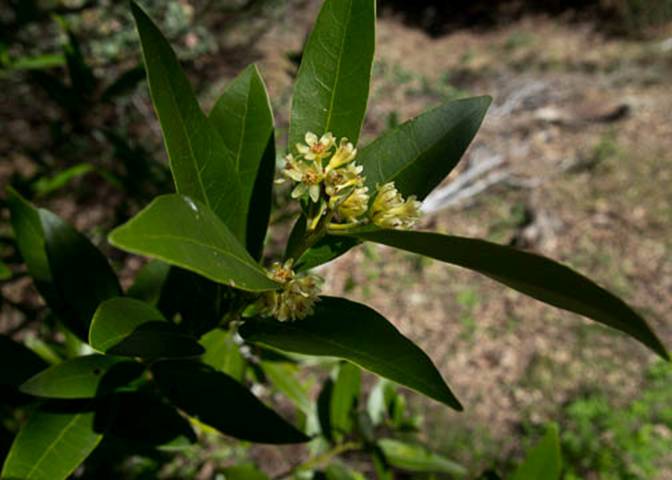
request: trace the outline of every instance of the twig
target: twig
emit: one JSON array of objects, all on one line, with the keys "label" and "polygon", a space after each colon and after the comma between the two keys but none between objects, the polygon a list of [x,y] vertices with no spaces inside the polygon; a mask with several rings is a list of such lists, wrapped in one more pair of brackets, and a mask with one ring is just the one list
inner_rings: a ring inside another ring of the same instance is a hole
[{"label": "twig", "polygon": [[290,476],[303,470],[309,470],[327,463],[337,456],[346,452],[358,449],[362,447],[361,443],[353,442],[348,442],[336,446],[330,450],[314,457],[301,464],[295,466],[273,477],[273,480],[281,480]]}]

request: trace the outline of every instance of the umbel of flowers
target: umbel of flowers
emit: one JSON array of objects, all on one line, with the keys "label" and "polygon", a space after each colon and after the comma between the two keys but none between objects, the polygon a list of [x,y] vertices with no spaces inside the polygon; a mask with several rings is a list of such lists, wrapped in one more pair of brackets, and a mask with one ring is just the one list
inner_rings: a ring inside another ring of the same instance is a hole
[{"label": "umbel of flowers", "polygon": [[[287,154],[285,167],[282,171],[283,177],[277,182],[292,181],[296,183],[291,193],[292,198],[301,200],[306,207],[308,217],[307,226],[309,231],[322,227],[327,230],[345,230],[371,223],[383,228],[410,229],[420,217],[420,202],[412,195],[405,200],[392,181],[378,186],[372,201],[364,176],[363,167],[355,162],[357,150],[345,137],[338,142],[330,131],[320,137],[309,131],[305,136],[305,144],[295,144],[296,154]],[[300,319],[313,313],[313,307],[318,298],[322,281],[318,276],[310,274],[297,274],[292,270],[293,258],[283,264],[275,263],[268,272],[269,277],[283,285],[282,290],[263,293],[257,304],[262,315],[272,316],[281,321]]]}]

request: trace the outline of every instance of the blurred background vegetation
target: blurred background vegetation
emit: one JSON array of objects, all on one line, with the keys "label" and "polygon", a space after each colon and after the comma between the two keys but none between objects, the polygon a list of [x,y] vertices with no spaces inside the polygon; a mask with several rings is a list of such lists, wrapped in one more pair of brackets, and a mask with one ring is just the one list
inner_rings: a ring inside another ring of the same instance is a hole
[{"label": "blurred background vegetation", "polygon": [[[536,251],[564,261],[598,280],[644,312],[668,344],[672,345],[672,170],[672,90],[672,0],[471,1],[383,0],[379,2],[378,48],[370,104],[362,141],[442,101],[470,94],[491,94],[496,100],[461,169],[446,184],[443,197],[432,198],[424,223],[442,231],[480,237]],[[475,275],[379,247],[362,247],[323,269],[329,291],[362,300],[377,308],[426,349],[468,408],[461,415],[409,394],[404,402],[424,425],[421,436],[427,444],[466,465],[473,474],[491,468],[506,472],[540,436],[550,421],[559,425],[567,479],[672,479],[672,369],[619,335],[506,291]],[[127,260],[104,245],[106,232],[132,215],[154,195],[172,189],[159,129],[146,89],[138,42],[125,1],[3,0],[0,9],[0,186],[12,185],[29,198],[68,219],[110,254],[127,279],[141,266],[139,260]],[[292,85],[307,31],[320,3],[316,0],[146,0],[142,2],[176,48],[204,105],[210,106],[227,81],[250,62],[258,62],[269,87],[282,145]],[[12,240],[2,189],[0,219],[1,333],[11,335],[39,351],[42,338],[53,339],[67,347],[29,281]],[[126,478],[216,478],[221,467],[249,454],[271,473],[283,471],[301,452],[260,446],[251,450],[213,435],[206,450],[196,448],[176,456],[123,465]],[[287,234],[288,207],[277,194],[270,253]]]}]

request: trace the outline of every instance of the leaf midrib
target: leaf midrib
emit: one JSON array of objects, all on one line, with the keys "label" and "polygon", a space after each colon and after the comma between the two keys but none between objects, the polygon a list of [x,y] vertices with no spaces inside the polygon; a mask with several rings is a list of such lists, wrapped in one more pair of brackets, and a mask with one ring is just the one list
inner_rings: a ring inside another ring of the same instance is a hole
[{"label": "leaf midrib", "polygon": [[[340,348],[345,351],[350,350],[363,357],[369,360],[372,360],[374,364],[378,362],[389,369],[402,377],[407,373],[402,370],[400,370],[395,366],[372,355],[336,341],[327,337],[324,337],[318,334],[311,333],[296,327],[289,326],[285,326],[286,329],[301,333],[311,338],[317,339],[323,342]],[[421,384],[428,391],[435,392],[435,399],[443,398],[443,396],[438,392],[436,387],[413,374],[413,378]],[[362,368],[366,370],[370,370],[369,367],[360,364],[359,362],[348,359]],[[268,346],[278,348],[278,347],[263,341],[259,343],[264,343]],[[418,390],[418,388],[407,385],[410,388]],[[444,402],[444,400],[439,401]]]},{"label": "leaf midrib", "polygon": [[[191,243],[200,247],[213,250],[223,254],[226,256],[230,257],[248,270],[262,275],[267,279],[265,272],[260,268],[256,268],[256,264],[248,262],[240,258],[228,250],[224,250],[216,246],[200,242],[194,239],[186,237],[182,237],[177,235],[163,234],[152,234],[146,233],[141,236],[151,239],[162,239],[162,238],[174,240],[182,242]],[[139,248],[136,250],[143,253],[148,253],[153,256],[159,256]],[[168,261],[174,262],[172,259],[163,258]]]},{"label": "leaf midrib", "polygon": [[352,17],[353,0],[350,0],[348,9],[347,22],[343,24],[343,33],[341,36],[341,40],[337,58],[336,71],[334,78],[333,86],[331,92],[329,107],[327,114],[324,131],[318,133],[325,133],[329,131],[333,114],[335,99],[340,77],[340,73],[343,60],[343,54],[347,33],[349,29]]},{"label": "leaf midrib", "polygon": [[[393,174],[385,176],[382,171],[382,162],[380,158],[376,162],[379,174],[383,183],[394,180],[403,172],[415,164],[415,163],[438,143],[443,141],[456,126],[460,122],[455,120],[446,133],[443,134],[438,142],[432,143],[429,147],[424,150],[418,147],[417,141],[414,135],[409,135],[409,139],[413,142],[417,155],[413,157],[413,159],[407,162]],[[411,120],[412,123],[408,126],[413,128],[413,134],[416,128],[416,124],[419,118]],[[461,120],[471,115],[474,111],[470,111],[458,120]],[[389,135],[393,135],[391,131]]]},{"label": "leaf midrib", "polygon": [[[176,116],[187,144],[192,165],[195,167],[196,177],[205,202],[208,207],[212,207],[202,180],[200,166],[196,158],[191,140],[188,134],[181,110],[178,106],[172,76],[168,74],[168,69],[161,60],[164,56],[165,52],[160,53],[158,62],[152,62],[158,66],[166,78],[170,94],[167,95],[172,105],[178,113]],[[158,107],[157,107],[153,90],[152,93],[153,104],[157,115],[161,118]],[[170,148],[166,148],[170,160],[171,166],[173,163],[173,155]],[[145,64],[149,64],[144,46],[144,41],[142,50]],[[179,68],[179,60],[176,54],[172,54]],[[196,104],[196,108],[200,110],[197,100],[192,90]],[[164,143],[168,144],[167,136],[164,131]],[[143,21],[147,29],[147,17]],[[150,24],[149,28],[150,32],[154,26]],[[143,11],[141,15],[146,16]],[[167,52],[169,57],[171,52]],[[164,50],[160,47],[159,50]]]},{"label": "leaf midrib", "polygon": [[53,450],[55,446],[65,435],[71,428],[73,424],[77,422],[83,414],[76,414],[66,425],[61,431],[57,437],[47,448],[43,453],[38,459],[28,473],[27,478],[30,478],[33,473],[40,467],[45,459]]}]

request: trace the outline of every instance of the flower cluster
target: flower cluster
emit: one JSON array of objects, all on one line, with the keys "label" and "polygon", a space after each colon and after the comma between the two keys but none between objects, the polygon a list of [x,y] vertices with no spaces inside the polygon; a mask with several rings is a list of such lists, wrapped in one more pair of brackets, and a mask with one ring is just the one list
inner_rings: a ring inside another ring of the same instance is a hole
[{"label": "flower cluster", "polygon": [[396,188],[393,182],[389,182],[379,187],[371,209],[371,217],[373,222],[382,228],[407,229],[413,226],[420,216],[420,210],[421,202],[417,201],[415,196],[411,196],[404,200],[401,194]]},{"label": "flower cluster", "polygon": [[321,278],[315,275],[307,274],[297,274],[292,270],[293,260],[290,259],[283,264],[279,262],[274,263],[268,273],[269,277],[282,285],[282,290],[263,293],[259,299],[257,305],[262,316],[272,316],[281,321],[287,321],[301,319],[313,313],[313,306],[319,299],[319,295],[322,282]]},{"label": "flower cluster", "polygon": [[300,143],[295,146],[296,156],[290,153],[286,158],[286,165],[281,174],[297,183],[290,196],[303,199],[308,203],[308,229],[313,231],[324,216],[328,216],[328,228],[345,229],[360,225],[371,221],[375,224],[384,228],[410,228],[420,216],[419,203],[414,196],[405,201],[392,182],[379,187],[371,209],[369,209],[370,198],[369,189],[365,184],[362,167],[354,162],[358,150],[344,137],[337,143],[335,137],[329,131],[320,137],[309,131],[305,136],[305,144]]}]

